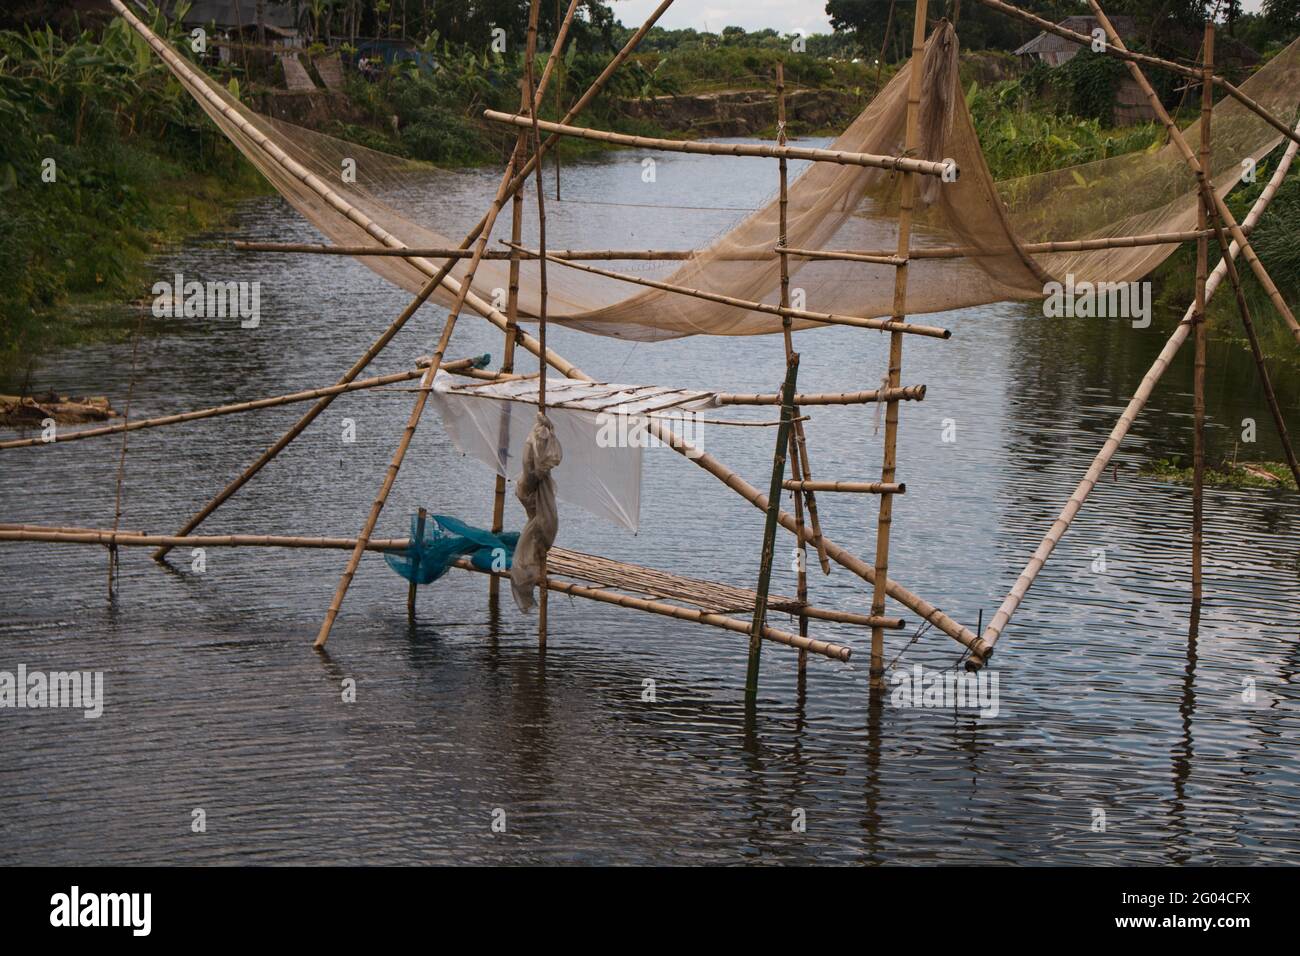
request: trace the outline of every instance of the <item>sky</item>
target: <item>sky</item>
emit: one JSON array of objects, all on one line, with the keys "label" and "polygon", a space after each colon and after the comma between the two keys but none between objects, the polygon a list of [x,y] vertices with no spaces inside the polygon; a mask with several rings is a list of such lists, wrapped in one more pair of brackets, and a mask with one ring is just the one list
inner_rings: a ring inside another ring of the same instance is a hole
[{"label": "sky", "polygon": [[[666,28],[692,28],[717,32],[726,26],[735,25],[750,30],[771,27],[783,33],[793,33],[801,30],[807,33],[830,33],[829,19],[825,13],[825,0],[685,0],[677,0],[657,22]],[[612,0],[611,6],[617,16],[627,26],[640,26],[661,0]],[[1257,13],[1263,0],[1243,0],[1244,10]]]},{"label": "sky", "polygon": [[[692,28],[715,32],[732,25],[754,30],[771,27],[783,33],[791,33],[802,30],[808,33],[830,33],[831,29],[825,10],[825,0],[694,0],[677,0],[659,20],[657,24],[670,29]],[[643,23],[661,0],[612,0],[611,7],[624,25],[633,26]]]}]

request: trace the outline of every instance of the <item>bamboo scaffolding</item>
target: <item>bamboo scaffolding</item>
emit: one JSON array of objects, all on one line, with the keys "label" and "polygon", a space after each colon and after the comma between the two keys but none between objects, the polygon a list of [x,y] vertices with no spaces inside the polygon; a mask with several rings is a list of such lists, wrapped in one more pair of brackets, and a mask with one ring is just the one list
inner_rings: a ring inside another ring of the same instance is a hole
[{"label": "bamboo scaffolding", "polygon": [[[1160,378],[1190,334],[1197,304],[1193,302],[1148,371],[1080,482],[1038,546],[990,621],[982,636],[983,649],[973,648],[968,667],[977,669],[987,660],[1010,619],[1022,602],[1028,590],[1109,464],[1136,418],[1146,404]],[[1256,200],[1243,225],[1252,227],[1257,224],[1283,182],[1300,148],[1294,138],[1289,144],[1268,184]],[[1207,304],[1228,274],[1228,264],[1241,250],[1234,241],[1206,281],[1205,298]]]},{"label": "bamboo scaffolding", "polygon": [[[926,30],[927,0],[916,0],[905,131],[905,151],[912,154],[918,148],[921,86]],[[892,319],[902,323],[905,314],[908,279],[907,257],[910,249],[912,217],[915,185],[913,174],[905,173],[901,176],[897,244],[897,258],[902,261],[895,266],[895,280]],[[880,499],[878,515],[872,613],[880,614],[884,612],[894,494],[884,493]],[[886,403],[884,447],[881,480],[882,485],[894,484],[896,473],[899,402],[890,400]],[[873,692],[884,687],[884,641],[882,628],[872,628],[870,676]],[[903,335],[891,331],[887,388],[899,388],[901,381]]]},{"label": "bamboo scaffolding", "polygon": [[[415,370],[354,381],[345,385],[337,385],[163,416],[68,432],[56,432],[48,442],[40,437],[7,440],[0,442],[0,449],[64,443],[72,441],[176,424],[273,407],[356,391],[377,388],[419,378],[424,374],[422,367]],[[467,358],[443,365],[445,371],[470,372],[476,359]],[[423,357],[417,364],[427,363],[428,359]]]},{"label": "bamboo scaffolding", "polygon": [[780,508],[781,494],[794,414],[792,399],[796,387],[799,362],[798,352],[789,356],[783,390],[782,421],[775,444],[769,494],[760,559],[760,568],[750,634],[749,655],[745,691],[751,699],[757,690],[762,634],[766,619],[768,595],[774,554],[777,519]]},{"label": "bamboo scaffolding", "polygon": [[718,293],[709,292],[603,269],[547,255],[547,259],[569,268],[660,290],[732,306],[750,311],[829,324],[913,334],[942,339],[951,337],[951,331],[943,328],[886,320],[800,310],[746,300]]},{"label": "bamboo scaffolding", "polygon": [[[199,80],[194,79],[205,99],[245,133],[277,163],[297,177],[325,201],[363,227],[372,236],[391,247],[403,247],[403,243],[349,204],[236,113]],[[274,445],[200,510],[181,531],[182,535],[189,533],[234,494],[301,433],[332,402],[333,396],[325,396]],[[413,263],[432,278],[421,294],[381,335],[345,375],[339,384],[345,384],[355,378],[391,340],[440,283],[458,295],[462,285],[450,275],[451,262],[436,270],[427,260],[415,259]],[[637,30],[565,116],[566,123],[578,115],[599,92],[672,2],[663,0],[642,26]],[[193,76],[193,71],[121,4],[120,0],[111,0],[115,8],[146,40],[155,51],[178,72]],[[472,307],[495,323],[506,321],[484,300],[471,291],[465,296]],[[511,195],[521,187],[535,160],[531,158],[506,187]],[[468,249],[487,224],[486,214],[463,240],[462,247]],[[557,58],[553,55],[548,62],[538,89],[543,92]],[[559,139],[553,136],[543,144],[543,152]],[[169,548],[162,548],[153,556],[157,559],[164,557]],[[563,41],[567,31],[561,30],[556,39]]]},{"label": "bamboo scaffolding", "polygon": [[[896,388],[833,393],[802,393],[794,395],[794,405],[799,406],[826,406],[874,403],[888,401],[919,401],[925,399],[926,385],[916,385]],[[715,397],[718,405],[761,406],[780,405],[783,397],[778,393],[718,393]]]},{"label": "bamboo scaffolding", "polygon": [[[715,459],[681,440],[674,432],[655,423],[651,433],[739,493],[758,508],[764,509],[767,498]],[[977,649],[984,647],[981,639],[928,602],[893,581],[887,581],[886,590],[891,596],[964,645]],[[672,0],[664,0],[615,57],[583,96],[572,106],[564,119],[566,123],[585,108],[667,8]],[[823,536],[823,543],[830,558],[866,580],[873,580],[874,568]],[[350,206],[343,210],[354,221],[361,222],[369,233],[390,246],[401,246],[399,241]],[[504,330],[506,318],[471,292],[466,298],[489,322]],[[545,353],[547,362],[568,377],[588,378],[577,367],[549,349]],[[302,177],[306,184],[338,209],[341,200],[309,174]],[[535,157],[528,161],[507,187],[511,193],[518,190],[534,167]],[[273,145],[260,144],[287,170],[294,171],[295,164],[282,154],[277,156]],[[398,327],[396,323],[363,360],[363,365],[380,350]],[[470,232],[463,244],[467,248],[482,230],[488,219],[486,214]],[[540,347],[535,339],[521,333],[518,342],[535,355]],[[793,519],[782,511],[777,518],[784,527],[793,528]],[[428,274],[434,270],[429,262],[415,260],[417,265]],[[543,145],[542,152],[558,141],[559,134],[554,134]],[[445,285],[453,292],[459,287],[455,280],[446,277]],[[240,482],[245,480],[272,456],[267,455]],[[142,33],[147,33],[134,17],[125,14]],[[168,60],[161,43],[154,41],[152,45]],[[215,505],[227,499],[234,489],[229,489]],[[299,432],[293,432],[285,438],[290,441]]]},{"label": "bamboo scaffolding", "polygon": [[[1241,247],[1247,262],[1277,310],[1290,327],[1296,340],[1300,343],[1300,325],[1273,282],[1223,199],[1214,189],[1212,181],[1202,168],[1195,152],[1191,149],[1181,131],[1165,109],[1159,97],[1136,62],[1126,62],[1130,74],[1146,96],[1156,116],[1165,127],[1196,179],[1203,201],[1210,206],[1210,222],[1221,250],[1228,248],[1229,243],[1224,234],[1225,229]],[[1124,50],[1124,44],[1097,0],[1088,0],[1091,9],[1108,36],[1113,47]],[[1235,290],[1239,283],[1235,264],[1228,258],[1228,273]],[[1238,293],[1239,308],[1243,310],[1243,323],[1248,326],[1248,335],[1253,334],[1248,317],[1245,313],[1245,299]],[[1266,376],[1266,372],[1260,363],[1261,374]]]},{"label": "bamboo scaffolding", "polygon": [[[1189,632],[1193,637],[1199,629],[1203,590],[1203,535],[1205,444],[1205,384],[1207,360],[1207,330],[1205,288],[1208,275],[1208,210],[1202,201],[1198,206],[1198,230],[1201,234],[1197,239],[1194,329],[1192,538],[1191,606]],[[1204,65],[1201,95],[1200,162],[1203,176],[1208,179],[1211,174],[1211,139],[1213,96],[1212,82],[1215,32],[1213,20],[1207,20],[1204,27],[1203,56]]]},{"label": "bamboo scaffolding", "polygon": [[[982,4],[1007,15],[1031,24],[1042,30],[1081,45],[1091,47],[1093,43],[1092,37],[1065,28],[1000,0],[977,0]],[[1167,70],[1200,82],[1202,70],[1158,57],[1130,51],[1113,41],[1099,52],[1123,60],[1133,65],[1144,64]],[[1300,134],[1272,115],[1259,104],[1223,77],[1213,75],[1212,82],[1287,138],[1300,144]]]},{"label": "bamboo scaffolding", "polygon": [[[471,260],[424,377],[406,426],[395,450],[354,549],[341,575],[314,644],[319,651],[325,645],[365,550],[364,544],[371,534],[381,514],[419,423],[440,364],[468,295],[497,217],[509,195],[510,167],[508,167],[475,245],[475,255]],[[548,65],[552,65],[559,57],[568,31],[567,21],[558,32],[554,49]],[[536,15],[534,11],[526,62],[530,73],[535,52]],[[541,106],[538,97],[545,92],[540,88],[528,91],[533,113]],[[541,149],[539,144],[533,160],[540,164]],[[570,10],[569,22],[578,3],[572,2]],[[544,374],[540,379],[544,386]]]},{"label": "bamboo scaffolding", "polygon": [[[783,158],[852,165],[934,176],[960,176],[960,171],[956,167],[940,162],[917,160],[899,156],[889,156],[801,147],[716,143],[712,142],[674,140],[623,134],[539,120],[538,126],[549,133],[638,148],[672,152],[766,158]],[[531,125],[528,117],[486,109],[482,116],[490,121],[517,126]]]},{"label": "bamboo scaffolding", "polygon": [[905,483],[883,482],[873,482],[786,480],[782,485],[786,490],[799,491],[839,492],[890,495],[907,493]]}]

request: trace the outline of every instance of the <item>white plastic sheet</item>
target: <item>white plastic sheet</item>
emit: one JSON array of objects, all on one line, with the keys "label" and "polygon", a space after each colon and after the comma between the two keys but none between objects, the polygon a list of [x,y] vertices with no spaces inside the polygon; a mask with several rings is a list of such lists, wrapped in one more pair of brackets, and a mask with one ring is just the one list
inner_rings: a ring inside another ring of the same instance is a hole
[{"label": "white plastic sheet", "polygon": [[[547,414],[563,451],[563,460],[552,472],[558,497],[635,532],[639,526],[640,488],[643,450],[639,447],[602,447],[600,432],[604,421],[598,412],[548,407]],[[486,388],[472,396],[451,391],[453,376],[439,371],[430,398],[458,450],[479,460],[497,473],[513,481],[522,469],[524,443],[536,420],[537,404],[493,398]]]}]

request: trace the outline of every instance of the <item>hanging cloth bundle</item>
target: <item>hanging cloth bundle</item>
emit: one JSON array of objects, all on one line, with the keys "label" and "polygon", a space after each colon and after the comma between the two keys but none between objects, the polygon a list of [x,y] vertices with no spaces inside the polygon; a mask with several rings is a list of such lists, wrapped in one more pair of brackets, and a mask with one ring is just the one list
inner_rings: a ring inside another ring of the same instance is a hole
[{"label": "hanging cloth bundle", "polygon": [[562,461],[562,450],[553,426],[545,414],[539,411],[533,428],[525,442],[522,471],[516,483],[516,495],[527,513],[527,522],[519,536],[510,573],[513,595],[520,610],[531,611],[536,605],[534,590],[542,579],[545,558],[558,533],[558,515],[554,482],[549,473]]},{"label": "hanging cloth bundle", "polygon": [[385,560],[399,575],[417,584],[428,584],[440,578],[458,558],[468,555],[474,567],[483,571],[503,571],[509,569],[520,534],[512,532],[495,533],[468,525],[449,516],[429,515],[421,532],[419,515],[412,515],[410,541],[405,552],[385,555]]}]

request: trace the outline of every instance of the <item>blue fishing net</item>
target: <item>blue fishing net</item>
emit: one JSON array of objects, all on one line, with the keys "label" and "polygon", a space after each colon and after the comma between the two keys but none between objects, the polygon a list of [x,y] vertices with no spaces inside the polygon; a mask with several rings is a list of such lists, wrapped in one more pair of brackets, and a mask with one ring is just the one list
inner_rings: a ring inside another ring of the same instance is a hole
[{"label": "blue fishing net", "polygon": [[389,566],[401,576],[417,584],[427,584],[440,578],[458,558],[468,555],[473,566],[482,571],[509,571],[519,534],[515,532],[495,533],[468,525],[452,517],[440,515],[426,515],[423,534],[419,533],[419,514],[412,515],[410,541],[405,552],[385,554],[385,559]]}]

